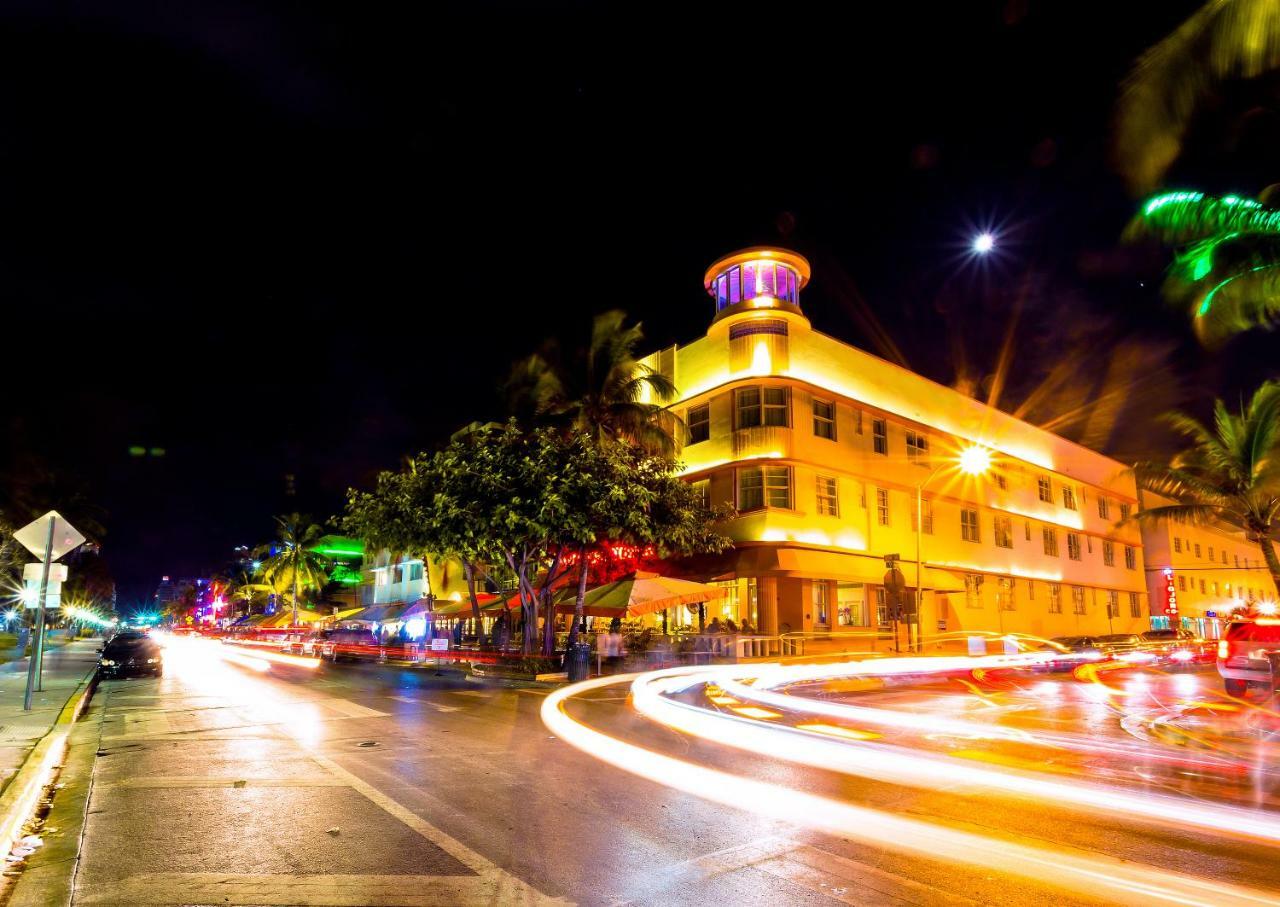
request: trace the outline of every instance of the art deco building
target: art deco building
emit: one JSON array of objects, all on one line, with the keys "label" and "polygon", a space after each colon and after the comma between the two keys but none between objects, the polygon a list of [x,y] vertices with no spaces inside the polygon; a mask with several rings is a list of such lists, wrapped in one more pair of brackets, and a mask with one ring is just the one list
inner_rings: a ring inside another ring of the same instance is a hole
[{"label": "art deco building", "polygon": [[707,269],[704,285],[713,303],[707,335],[651,355],[645,363],[672,378],[680,393],[673,407],[687,424],[689,436],[681,454],[688,479],[702,488],[712,504],[731,504],[738,513],[725,527],[736,546],[727,556],[686,563],[686,575],[727,585],[722,617],[749,621],[760,633],[857,630],[887,640],[892,622],[896,582],[886,575],[885,556],[896,555],[903,585],[922,589],[912,632],[997,631],[1052,636],[1140,631],[1150,628],[1141,534],[1134,525],[1116,526],[1138,503],[1136,486],[1124,465],[811,328],[800,301],[811,270],[802,256],[780,248],[753,248],[727,255]]}]

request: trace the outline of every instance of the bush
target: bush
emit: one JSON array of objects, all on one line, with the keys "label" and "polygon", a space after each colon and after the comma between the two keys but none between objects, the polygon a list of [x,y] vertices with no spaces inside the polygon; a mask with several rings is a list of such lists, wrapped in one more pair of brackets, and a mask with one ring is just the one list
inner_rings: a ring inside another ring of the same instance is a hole
[{"label": "bush", "polygon": [[6,633],[0,633],[0,649],[12,648],[17,645],[17,635]]},{"label": "bush", "polygon": [[552,673],[562,670],[560,660],[541,656],[524,656],[514,667],[521,673],[533,675]]}]

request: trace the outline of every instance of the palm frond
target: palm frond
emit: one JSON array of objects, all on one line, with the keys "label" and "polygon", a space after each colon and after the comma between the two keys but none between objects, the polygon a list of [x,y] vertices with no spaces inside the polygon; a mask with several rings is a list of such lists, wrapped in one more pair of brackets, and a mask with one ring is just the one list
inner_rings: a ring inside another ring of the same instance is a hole
[{"label": "palm frond", "polygon": [[1174,504],[1141,509],[1132,514],[1126,521],[1121,521],[1120,525],[1134,522],[1152,524],[1167,520],[1190,523],[1199,526],[1211,525],[1225,519],[1230,519],[1230,514],[1224,514],[1220,508],[1205,504]]},{"label": "palm frond", "polygon": [[1220,487],[1212,481],[1193,472],[1167,464],[1147,461],[1135,464],[1131,471],[1140,487],[1163,497],[1184,501],[1195,499],[1219,508],[1229,507],[1232,496],[1230,490]]},{"label": "palm frond", "polygon": [[1124,85],[1117,107],[1115,150],[1118,165],[1132,188],[1146,192],[1158,184],[1181,150],[1182,142],[1200,105],[1210,92],[1227,80],[1252,78],[1280,67],[1280,5],[1271,0],[1211,0],[1172,33],[1145,52],[1135,64]]}]

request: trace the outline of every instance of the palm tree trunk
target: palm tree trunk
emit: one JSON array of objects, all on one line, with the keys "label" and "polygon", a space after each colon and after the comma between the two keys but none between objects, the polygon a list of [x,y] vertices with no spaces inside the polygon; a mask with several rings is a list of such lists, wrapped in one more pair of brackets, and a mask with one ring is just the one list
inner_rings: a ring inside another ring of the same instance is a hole
[{"label": "palm tree trunk", "polygon": [[295,560],[293,575],[293,602],[292,625],[297,627],[298,617],[298,597],[299,593],[298,570],[298,566]]},{"label": "palm tree trunk", "polygon": [[1264,558],[1276,588],[1280,591],[1280,559],[1277,555],[1273,541],[1268,535],[1260,535],[1259,542]]}]

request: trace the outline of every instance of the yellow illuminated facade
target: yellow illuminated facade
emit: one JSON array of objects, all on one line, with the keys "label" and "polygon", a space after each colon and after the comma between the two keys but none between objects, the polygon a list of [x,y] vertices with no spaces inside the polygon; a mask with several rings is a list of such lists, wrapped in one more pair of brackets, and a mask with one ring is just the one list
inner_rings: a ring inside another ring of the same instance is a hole
[{"label": "yellow illuminated facade", "polygon": [[[1269,610],[1277,605],[1277,590],[1257,544],[1248,540],[1241,530],[1226,525],[1202,526],[1175,520],[1163,520],[1142,529],[1147,556],[1147,578],[1154,622],[1158,626],[1182,626],[1200,635],[1215,638],[1219,636],[1223,622],[1234,612],[1252,609]],[[1145,507],[1157,507],[1169,504],[1169,500],[1144,491],[1141,499]]]},{"label": "yellow illuminated facade", "polygon": [[[807,260],[787,250],[755,247],[725,257],[709,267],[703,283],[714,301],[714,318],[705,337],[652,354],[645,363],[672,379],[681,393],[673,407],[689,428],[682,454],[686,478],[704,489],[711,504],[730,504],[739,514],[724,527],[737,545],[729,556],[681,567],[692,578],[727,584],[726,616],[747,620],[763,635],[793,632],[860,632],[886,646],[891,631],[893,592],[885,588],[885,555],[896,555],[906,587],[923,589],[910,624],[925,640],[940,633],[987,631],[1052,636],[1136,632],[1150,628],[1141,534],[1134,526],[1116,526],[1138,503],[1136,488],[1124,465],[812,329],[800,306],[800,293],[811,277]],[[921,500],[920,558],[916,554],[917,489]]]}]

